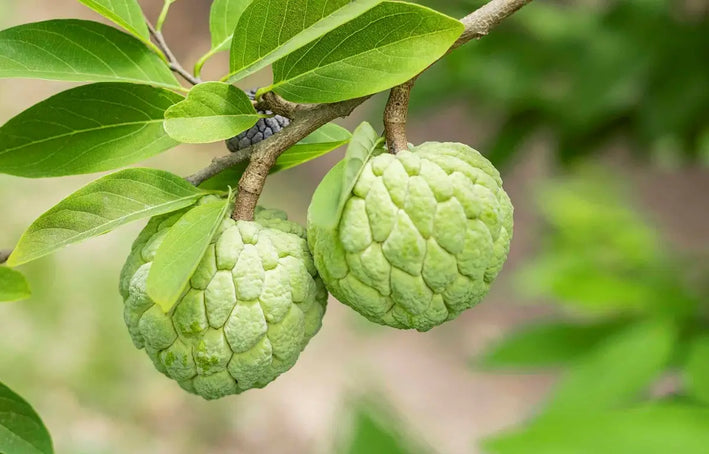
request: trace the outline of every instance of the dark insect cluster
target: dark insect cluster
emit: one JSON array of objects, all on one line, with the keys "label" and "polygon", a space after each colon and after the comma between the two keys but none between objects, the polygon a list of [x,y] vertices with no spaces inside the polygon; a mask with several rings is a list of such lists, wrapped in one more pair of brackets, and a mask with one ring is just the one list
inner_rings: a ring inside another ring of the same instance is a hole
[{"label": "dark insect cluster", "polygon": [[[250,129],[226,141],[228,149],[232,152],[247,148],[277,133],[290,124],[290,119],[279,115],[275,115],[272,117],[259,119],[257,123]],[[255,99],[256,88],[246,92],[249,97],[253,100]],[[274,114],[270,111],[259,111],[260,114],[269,115]]]}]

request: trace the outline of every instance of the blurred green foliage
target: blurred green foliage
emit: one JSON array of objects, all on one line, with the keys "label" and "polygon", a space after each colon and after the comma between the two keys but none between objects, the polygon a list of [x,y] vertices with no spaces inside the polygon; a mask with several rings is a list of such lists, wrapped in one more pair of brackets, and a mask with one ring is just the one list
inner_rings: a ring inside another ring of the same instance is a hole
[{"label": "blurred green foliage", "polygon": [[[417,83],[414,107],[428,110],[433,102],[463,101],[496,121],[500,126],[485,149],[493,162],[501,166],[508,161],[527,137],[540,130],[550,133],[556,142],[556,155],[563,163],[600,150],[609,139],[622,138],[629,142],[638,154],[674,164],[692,160],[709,161],[709,53],[709,10],[705,3],[674,0],[625,0],[568,2],[548,0],[534,3],[520,11],[492,33],[491,37],[461,48],[447,57]],[[460,18],[484,2],[465,0],[422,1]]]},{"label": "blurred green foliage", "polygon": [[360,404],[355,410],[354,430],[348,450],[346,452],[349,454],[408,454],[411,452],[402,446],[401,439],[397,434],[391,424],[387,424],[381,421],[381,416],[379,419],[373,416],[375,414],[383,415],[385,412],[375,411],[367,405]]},{"label": "blurred green foliage", "polygon": [[685,454],[705,454],[709,443],[709,408],[676,404],[649,404],[630,409],[613,410],[600,414],[582,412],[540,419],[517,433],[495,439],[486,443],[487,453],[576,454],[666,454],[670,453]]},{"label": "blurred green foliage", "polygon": [[701,258],[688,258],[669,251],[662,239],[635,210],[613,179],[599,169],[584,169],[577,174],[541,185],[538,205],[548,228],[539,254],[519,274],[521,294],[531,298],[548,300],[558,304],[563,315],[560,321],[527,327],[505,339],[485,356],[483,364],[489,367],[524,368],[558,366],[565,371],[543,410],[531,424],[491,440],[486,446],[492,454],[561,453],[704,453],[709,445],[709,301],[706,285],[709,279]]}]

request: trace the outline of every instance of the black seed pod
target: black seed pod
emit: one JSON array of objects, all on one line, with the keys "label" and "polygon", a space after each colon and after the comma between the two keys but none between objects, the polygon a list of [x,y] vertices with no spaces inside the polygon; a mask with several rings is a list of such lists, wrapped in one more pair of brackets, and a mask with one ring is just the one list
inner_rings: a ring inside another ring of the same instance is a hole
[{"label": "black seed pod", "polygon": [[[226,141],[227,147],[231,152],[235,152],[253,145],[277,133],[290,124],[290,120],[288,118],[278,115],[268,118],[263,118],[259,119],[255,126]],[[245,93],[254,101],[256,90],[252,89]],[[267,115],[272,115],[271,111],[259,111],[259,113]]]}]

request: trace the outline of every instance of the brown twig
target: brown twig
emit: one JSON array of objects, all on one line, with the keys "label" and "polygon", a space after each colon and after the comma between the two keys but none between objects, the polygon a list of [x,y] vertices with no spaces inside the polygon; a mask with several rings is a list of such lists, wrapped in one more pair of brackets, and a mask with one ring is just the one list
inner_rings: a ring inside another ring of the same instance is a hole
[{"label": "brown twig", "polygon": [[[259,197],[262,191],[270,169],[283,152],[323,125],[339,117],[346,117],[357,107],[370,98],[367,97],[330,104],[303,105],[286,101],[274,93],[267,93],[257,104],[258,109],[267,110],[291,118],[292,123],[277,134],[244,150],[244,153],[237,153],[215,159],[208,167],[186,179],[196,185],[228,168],[246,160],[249,156],[251,161],[239,183],[239,191],[236,202],[233,219],[251,220]],[[454,49],[474,39],[478,39],[488,34],[491,29],[532,0],[491,0],[489,3],[462,19],[466,29],[451,49]],[[405,134],[396,133],[395,146],[409,146],[405,141]],[[401,116],[404,107],[404,103],[392,110]],[[402,85],[409,85],[409,91],[414,82],[410,81]],[[401,117],[398,124],[405,126],[405,114],[401,124]],[[395,102],[399,95],[394,95]]]},{"label": "brown twig", "polygon": [[11,249],[7,249],[5,250],[0,250],[0,264],[2,264],[6,263],[10,256],[12,252],[12,250]]},{"label": "brown twig", "polygon": [[408,148],[408,143],[406,129],[408,118],[408,110],[411,91],[416,79],[411,79],[403,84],[392,88],[384,112],[384,121],[386,141],[390,153],[395,154]]},{"label": "brown twig", "polygon": [[249,159],[255,160],[257,156],[272,155],[274,162],[283,151],[289,148],[322,126],[339,117],[346,117],[358,106],[364,102],[364,98],[355,99],[332,104],[321,104],[307,105],[291,103],[279,97],[273,93],[267,93],[263,98],[271,100],[269,107],[275,113],[286,116],[292,120],[290,125],[271,137],[247,148],[214,159],[209,166],[186,178],[192,185],[198,185],[226,169]]},{"label": "brown twig", "polygon": [[314,106],[309,106],[293,111],[291,124],[279,133],[268,139],[271,143],[267,144],[263,141],[255,145],[250,162],[239,183],[239,191],[232,219],[239,220],[252,220],[259,197],[265,184],[266,178],[281,153],[318,129],[336,118],[349,116],[356,107],[363,103],[365,99],[355,99],[337,103]]},{"label": "brown twig", "polygon": [[[420,74],[406,82],[391,89],[389,98],[384,113],[384,121],[386,140],[390,152],[394,154],[408,147],[406,128],[408,117],[408,109],[411,91]],[[449,52],[474,39],[479,39],[485,36],[491,29],[532,0],[513,0],[497,1],[493,0],[461,20],[465,27],[464,31],[451,48]]]},{"label": "brown twig", "polygon": [[150,33],[159,49],[163,52],[168,62],[170,69],[174,72],[178,74],[187,81],[193,85],[196,85],[203,82],[200,78],[194,76],[181,65],[176,57],[169,47],[162,33],[156,30],[154,26],[149,21],[147,23]]},{"label": "brown twig", "polygon": [[460,20],[465,25],[465,30],[456,42],[452,47],[452,50],[474,39],[479,39],[485,36],[494,28],[507,18],[533,0],[492,0],[467,16]]}]

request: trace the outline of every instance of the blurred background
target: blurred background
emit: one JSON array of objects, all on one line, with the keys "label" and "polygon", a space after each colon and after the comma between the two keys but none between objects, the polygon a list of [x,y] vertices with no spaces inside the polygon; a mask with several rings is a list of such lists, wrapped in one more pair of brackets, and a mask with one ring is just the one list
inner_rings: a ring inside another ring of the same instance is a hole
[{"label": "blurred background", "polygon": [[[515,206],[515,234],[509,261],[486,300],[456,320],[423,334],[376,327],[332,299],[322,330],[309,345],[294,368],[266,388],[210,403],[190,395],[155,371],[147,356],[133,347],[123,323],[117,275],[142,222],[23,267],[35,291],[32,300],[0,306],[0,379],[32,403],[45,420],[59,453],[85,454],[142,453],[565,453],[706,452],[709,414],[709,6],[705,0],[547,0],[533,2],[484,39],[456,51],[421,78],[414,92],[410,141],[460,141],[479,149],[498,165]],[[84,176],[33,181],[0,175],[0,247],[10,247],[37,216],[96,176]],[[261,204],[288,210],[291,218],[303,223],[310,197],[322,177],[345,151],[339,150],[312,163],[271,177]],[[187,67],[209,49],[207,1],[179,0],[173,7],[164,33]],[[65,17],[100,18],[74,0],[0,0],[0,27]],[[0,122],[5,121],[35,103],[71,85],[55,82],[0,80]],[[142,164],[188,175],[227,150],[220,143],[209,146],[183,146]],[[379,125],[384,98],[380,95],[340,124],[352,128],[364,119]],[[421,2],[460,18],[483,2],[456,0]],[[217,78],[226,72],[226,53],[208,64],[204,76]],[[269,84],[269,74],[257,74],[242,85],[243,89]],[[163,1],[143,0],[147,16],[155,20]],[[697,448],[678,452],[677,446]]]}]

